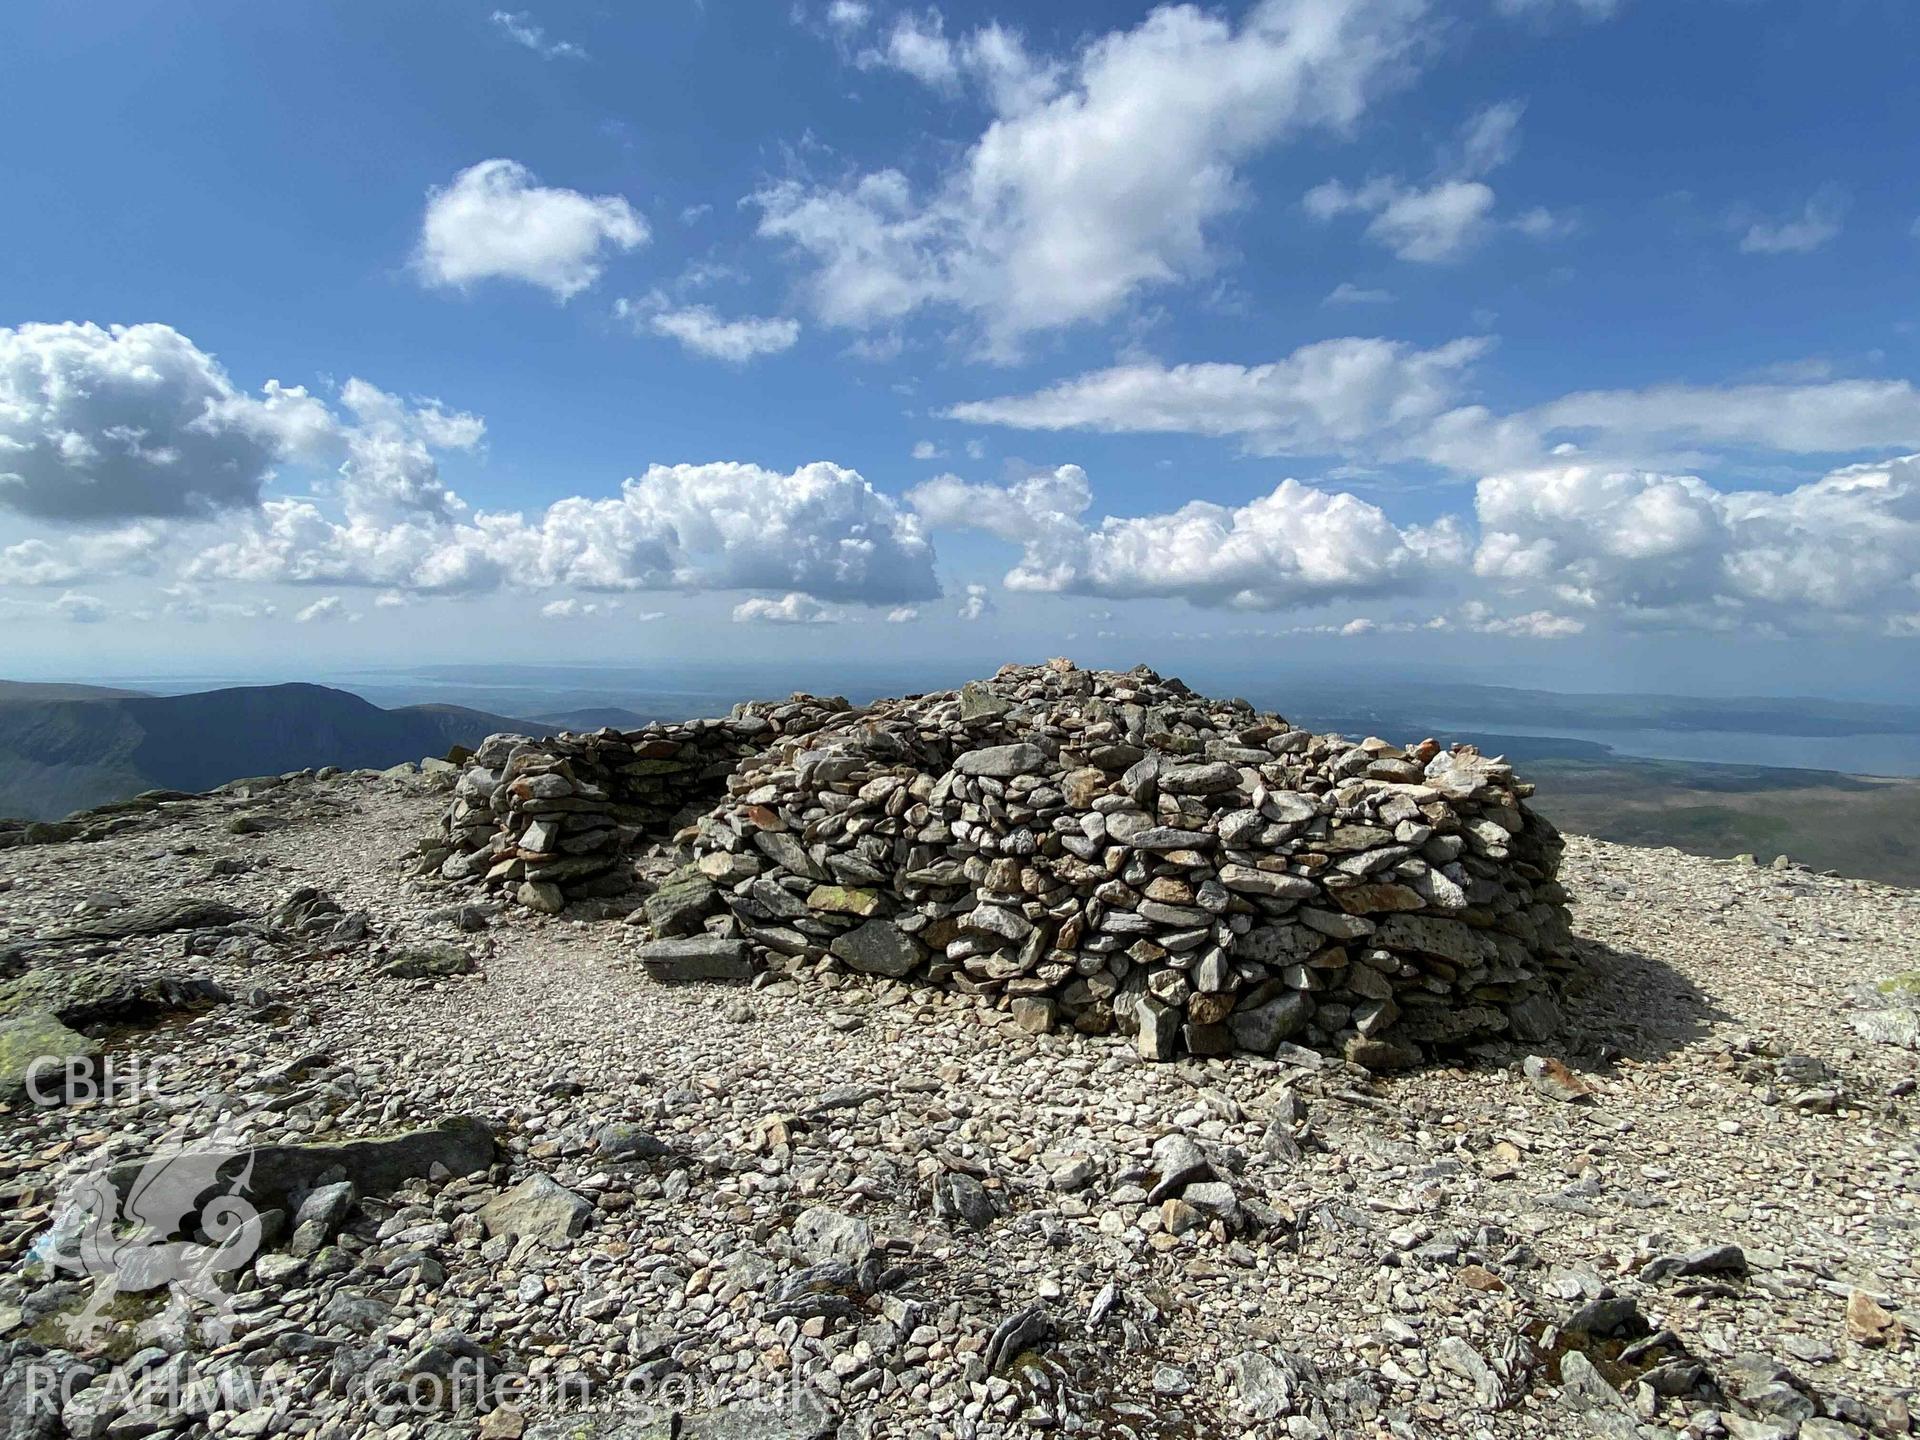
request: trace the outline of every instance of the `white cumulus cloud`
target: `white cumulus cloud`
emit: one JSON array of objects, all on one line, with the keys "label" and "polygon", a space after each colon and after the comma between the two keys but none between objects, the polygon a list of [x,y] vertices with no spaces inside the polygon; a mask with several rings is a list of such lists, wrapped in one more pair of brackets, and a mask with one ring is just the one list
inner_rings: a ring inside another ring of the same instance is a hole
[{"label": "white cumulus cloud", "polygon": [[812,597],[800,592],[790,592],[778,600],[756,597],[743,601],[732,609],[732,620],[742,623],[809,624],[833,623],[842,617]]},{"label": "white cumulus cloud", "polygon": [[1841,233],[1847,206],[1845,193],[1829,186],[1815,193],[1797,214],[1775,221],[1755,221],[1746,227],[1738,248],[1745,253],[1768,254],[1805,254],[1821,248]]},{"label": "white cumulus cloud", "polygon": [[961,70],[952,44],[945,35],[942,19],[936,10],[922,15],[908,13],[898,16],[887,40],[883,58],[886,63],[937,89],[958,85]]},{"label": "white cumulus cloud", "polygon": [[294,617],[295,623],[306,624],[343,618],[345,611],[343,602],[339,596],[329,595],[315,601],[298,611]]},{"label": "white cumulus cloud", "polygon": [[545,30],[526,13],[495,10],[491,15],[491,24],[511,41],[547,59],[587,59],[587,53],[583,47],[571,42],[551,39]]},{"label": "white cumulus cloud", "polygon": [[617,301],[615,313],[653,334],[677,340],[688,352],[737,364],[791,349],[802,331],[799,322],[789,318],[747,316],[728,320],[706,304],[673,308],[657,308],[647,302]]},{"label": "white cumulus cloud", "polygon": [[57,543],[35,536],[0,549],[0,584],[31,586],[65,585],[78,581],[152,572],[161,558],[169,541],[166,530],[160,525],[144,523],[107,531],[64,537]]},{"label": "white cumulus cloud", "polygon": [[1548,595],[1564,608],[1602,612],[1636,622],[1722,628],[1757,625],[1779,630],[1881,627],[1920,608],[1920,455],[1848,467],[1787,491],[1718,489],[1695,476],[1565,465],[1481,480],[1475,501],[1482,532],[1473,567],[1480,577],[1516,592]]},{"label": "white cumulus cloud", "polygon": [[1548,434],[1598,438],[1616,446],[1655,443],[1753,446],[1796,453],[1818,453],[1920,446],[1920,392],[1907,380],[1846,379],[1808,383],[1763,383],[1722,385],[1656,385],[1637,390],[1578,391],[1522,413],[1530,423]]},{"label": "white cumulus cloud", "polygon": [[442,484],[436,452],[474,450],[485,436],[485,423],[473,415],[445,410],[437,401],[405,402],[356,377],[348,379],[340,398],[357,423],[342,428],[341,437],[346,453],[339,470],[341,492],[349,514],[375,522],[416,515],[450,518],[466,510],[456,494]]},{"label": "white cumulus cloud", "polygon": [[1391,292],[1381,288],[1360,287],[1350,282],[1341,282],[1322,301],[1322,305],[1366,305],[1391,303],[1394,297]]},{"label": "white cumulus cloud", "polygon": [[[616,600],[584,601],[576,597],[569,597],[545,603],[540,612],[544,619],[569,620],[613,615],[620,610],[620,602]],[[656,618],[650,615],[642,615],[641,619]]]},{"label": "white cumulus cloud", "polygon": [[911,491],[908,498],[935,527],[974,527],[1021,545],[1021,561],[1004,579],[1010,590],[1080,594],[1110,598],[1183,598],[1195,604],[1251,610],[1280,609],[1416,590],[1462,564],[1471,545],[1457,522],[1448,517],[1429,527],[1397,528],[1379,508],[1348,494],[1332,494],[1287,479],[1266,495],[1238,508],[1195,500],[1171,512],[1085,522],[1092,494],[1079,467],[1066,466],[1007,487],[972,485],[947,476]]},{"label": "white cumulus cloud", "polygon": [[458,520],[423,514],[393,523],[353,514],[335,521],[308,500],[268,501],[257,523],[236,538],[202,552],[191,569],[199,578],[374,586],[445,593],[567,586],[600,591],[645,590],[797,589],[825,598],[877,605],[937,596],[932,549],[917,520],[852,470],[819,461],[785,473],[746,464],[720,463],[652,467],[609,498],[568,497],[530,518],[518,512],[482,513]]},{"label": "white cumulus cloud", "polygon": [[1327,220],[1352,210],[1371,215],[1366,234],[1404,260],[1429,263],[1455,259],[1477,244],[1486,231],[1497,198],[1491,187],[1480,181],[1445,180],[1425,189],[1410,188],[1395,180],[1382,179],[1352,190],[1337,181],[1329,181],[1307,193],[1305,207],[1315,219]]},{"label": "white cumulus cloud", "polygon": [[1247,437],[1251,447],[1266,452],[1322,453],[1380,446],[1433,420],[1457,402],[1467,368],[1490,348],[1486,339],[1464,338],[1427,350],[1388,340],[1350,337],[1304,345],[1282,360],[1259,366],[1213,363],[1168,366],[1149,361],[1092,372],[1028,396],[1012,396],[955,405],[946,414],[960,420],[1042,430],[1084,429],[1108,433],[1188,433]]},{"label": "white cumulus cloud", "polygon": [[997,612],[997,607],[990,595],[986,586],[976,583],[966,585],[962,603],[957,613],[957,618],[964,622],[977,622],[988,618]]},{"label": "white cumulus cloud", "polygon": [[87,624],[98,623],[106,619],[109,612],[105,603],[96,597],[70,591],[64,593],[53,602],[52,609],[56,615],[71,622]]},{"label": "white cumulus cloud", "polygon": [[37,518],[93,522],[138,517],[190,517],[255,504],[277,461],[309,450],[330,436],[334,425],[324,406],[304,390],[269,381],[258,398],[238,392],[217,361],[167,324],[101,326],[67,323],[0,328],[0,506]]},{"label": "white cumulus cloud", "polygon": [[949,418],[1029,430],[1193,434],[1238,438],[1255,454],[1343,454],[1376,461],[1418,460],[1474,476],[1545,464],[1560,445],[1575,444],[1589,457],[1636,463],[1680,447],[1729,447],[1831,455],[1920,447],[1920,390],[1906,380],[1849,379],[1708,384],[1660,384],[1634,390],[1580,391],[1504,415],[1465,401],[1473,362],[1489,351],[1491,341],[1471,336],[1426,350],[1383,339],[1350,337],[1313,343],[1267,365],[1141,362],[1083,374],[1037,392],[962,403],[945,412]]},{"label": "white cumulus cloud", "polygon": [[[1333,179],[1309,190],[1302,201],[1309,216],[1325,222],[1350,212],[1368,216],[1367,237],[1391,250],[1398,258],[1421,264],[1456,260],[1481,243],[1494,230],[1497,195],[1482,177],[1510,160],[1518,147],[1518,126],[1522,108],[1516,101],[1490,105],[1469,118],[1443,155],[1434,180],[1426,186],[1412,185],[1397,176],[1373,178],[1355,188]],[[1543,211],[1533,211],[1515,223],[1521,231],[1540,239],[1554,232],[1554,221]]]},{"label": "white cumulus cloud", "polygon": [[1109,317],[1142,289],[1200,275],[1210,265],[1209,228],[1245,199],[1241,164],[1289,136],[1350,125],[1378,91],[1407,72],[1424,15],[1425,0],[1260,0],[1237,23],[1190,5],[1162,5],[1136,27],[1095,37],[1064,62],[1038,62],[1011,31],[995,28],[950,40],[927,19],[909,18],[888,37],[887,59],[944,86],[949,69],[980,82],[995,113],[992,122],[950,171],[923,194],[899,171],[883,170],[830,186],[793,178],[757,193],[761,234],[788,243],[811,267],[805,292],[819,317],[831,325],[884,329],[928,305],[953,306],[973,316],[989,352],[1008,356],[1033,332]]},{"label": "white cumulus cloud", "polygon": [[1585,621],[1543,609],[1508,615],[1497,614],[1486,602],[1468,601],[1461,608],[1459,624],[1464,628],[1477,633],[1532,639],[1564,639],[1584,633],[1587,628]]},{"label": "white cumulus cloud", "polygon": [[1501,13],[1515,17],[1547,16],[1561,9],[1577,12],[1589,19],[1598,20],[1609,18],[1617,12],[1621,0],[1494,0],[1494,8]]},{"label": "white cumulus cloud", "polygon": [[546,289],[562,302],[593,285],[600,278],[606,253],[630,251],[649,240],[649,226],[623,196],[589,196],[573,190],[540,186],[528,168],[509,159],[494,157],[461,171],[449,185],[429,191],[415,262],[418,273],[430,285],[463,288],[487,279],[516,279]]}]

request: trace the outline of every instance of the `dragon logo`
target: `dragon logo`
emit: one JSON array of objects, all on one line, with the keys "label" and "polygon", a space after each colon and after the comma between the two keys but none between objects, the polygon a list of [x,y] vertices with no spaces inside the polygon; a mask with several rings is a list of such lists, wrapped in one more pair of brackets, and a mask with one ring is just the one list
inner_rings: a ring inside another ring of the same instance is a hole
[{"label": "dragon logo", "polygon": [[194,1147],[156,1156],[132,1170],[100,1164],[82,1174],[65,1196],[51,1229],[35,1245],[33,1255],[50,1271],[92,1278],[97,1282],[85,1308],[75,1317],[71,1331],[82,1344],[97,1339],[101,1330],[121,1323],[111,1309],[122,1294],[147,1294],[164,1289],[202,1311],[201,1330],[213,1344],[232,1339],[232,1296],[220,1286],[220,1277],[250,1262],[263,1243],[263,1218],[247,1196],[253,1169],[253,1151],[230,1135],[219,1135]]}]

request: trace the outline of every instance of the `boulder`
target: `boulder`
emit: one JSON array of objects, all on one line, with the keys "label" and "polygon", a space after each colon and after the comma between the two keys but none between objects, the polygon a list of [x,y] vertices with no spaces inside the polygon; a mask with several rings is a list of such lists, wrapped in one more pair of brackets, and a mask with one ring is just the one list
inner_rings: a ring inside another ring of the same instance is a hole
[{"label": "boulder", "polygon": [[433,943],[395,950],[377,968],[377,974],[390,979],[420,979],[445,978],[472,973],[476,967],[472,957],[463,947],[445,943]]},{"label": "boulder", "polygon": [[536,1173],[483,1205],[477,1213],[489,1236],[527,1236],[552,1244],[580,1235],[594,1212],[592,1203],[564,1188],[544,1173]]},{"label": "boulder", "polygon": [[919,944],[887,920],[870,920],[834,938],[829,947],[832,952],[854,969],[863,973],[899,978],[910,974],[923,958]]},{"label": "boulder", "polygon": [[962,775],[1007,779],[1040,771],[1048,762],[1047,753],[1032,743],[1014,743],[971,750],[955,756],[953,770]]},{"label": "boulder", "polygon": [[857,1268],[874,1250],[874,1241],[871,1229],[865,1221],[828,1206],[814,1206],[803,1212],[794,1222],[790,1234],[795,1253],[809,1265],[838,1261]]},{"label": "boulder", "polygon": [[65,1097],[68,1078],[87,1069],[100,1052],[99,1043],[66,1027],[50,1010],[35,1009],[18,1012],[0,1021],[0,1100],[26,1091],[35,1103],[48,1103]]},{"label": "boulder", "polygon": [[698,936],[686,938],[658,940],[639,946],[635,954],[651,977],[660,982],[700,981],[742,981],[752,979],[753,972],[746,941],[715,936]]}]

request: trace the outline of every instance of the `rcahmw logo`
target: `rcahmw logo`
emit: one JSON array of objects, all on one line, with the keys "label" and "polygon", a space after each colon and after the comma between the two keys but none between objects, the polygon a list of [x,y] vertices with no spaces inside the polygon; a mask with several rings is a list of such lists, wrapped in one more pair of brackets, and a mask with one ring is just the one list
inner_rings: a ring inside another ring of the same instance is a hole
[{"label": "rcahmw logo", "polygon": [[220,1284],[221,1277],[250,1263],[262,1246],[262,1216],[247,1196],[253,1169],[253,1150],[232,1133],[219,1133],[199,1145],[119,1167],[103,1163],[84,1173],[63,1196],[52,1227],[34,1246],[30,1258],[51,1271],[95,1279],[87,1304],[71,1325],[74,1339],[84,1344],[97,1339],[103,1328],[125,1322],[114,1317],[113,1304],[122,1295],[148,1294],[164,1289],[201,1311],[201,1332],[213,1343],[225,1343],[233,1334],[233,1298]]}]

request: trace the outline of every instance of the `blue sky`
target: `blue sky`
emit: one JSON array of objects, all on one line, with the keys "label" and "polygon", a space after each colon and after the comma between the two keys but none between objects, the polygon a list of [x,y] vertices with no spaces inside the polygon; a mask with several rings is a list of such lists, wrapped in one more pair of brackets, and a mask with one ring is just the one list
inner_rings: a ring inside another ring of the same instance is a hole
[{"label": "blue sky", "polygon": [[1920,97],[1907,74],[1920,16],[1896,0],[1279,0],[1223,7],[784,5],[67,6],[29,1],[0,12],[0,106],[10,222],[0,254],[0,607],[11,674],[246,673],[417,661],[1074,655],[1112,664],[1196,655],[1436,669],[1574,688],[1706,688],[1912,695],[1920,579],[1920,393],[1914,390]]}]

